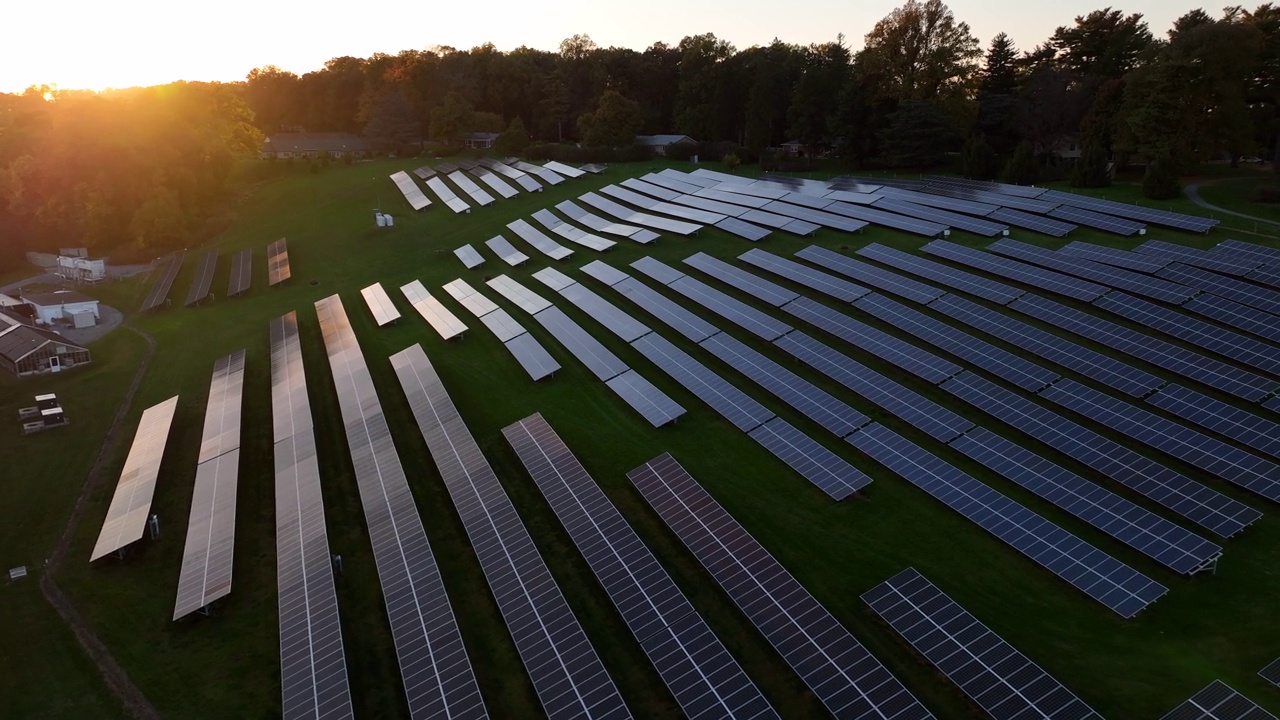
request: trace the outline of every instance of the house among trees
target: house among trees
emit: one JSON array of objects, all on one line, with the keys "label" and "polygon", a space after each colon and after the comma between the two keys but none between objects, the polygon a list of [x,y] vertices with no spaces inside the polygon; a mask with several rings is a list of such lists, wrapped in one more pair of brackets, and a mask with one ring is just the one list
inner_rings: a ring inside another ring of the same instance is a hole
[{"label": "house among trees", "polygon": [[792,140],[782,144],[780,148],[783,154],[788,157],[799,157],[805,154],[805,144],[798,140]]},{"label": "house among trees", "polygon": [[91,354],[88,349],[70,342],[55,332],[22,323],[17,316],[0,312],[0,366],[17,377],[58,371],[91,362]]},{"label": "house among trees", "polygon": [[346,157],[363,158],[369,154],[369,146],[365,139],[356,135],[344,133],[279,133],[265,138],[260,154],[263,159],[318,158],[325,154],[334,159]]},{"label": "house among trees", "polygon": [[660,135],[636,135],[635,144],[650,148],[656,155],[665,156],[669,147],[677,145],[687,145],[692,146],[697,145],[696,141],[687,135],[667,134]]},{"label": "house among trees", "polygon": [[463,135],[464,146],[468,149],[490,149],[498,138],[500,133],[486,132],[470,132]]}]

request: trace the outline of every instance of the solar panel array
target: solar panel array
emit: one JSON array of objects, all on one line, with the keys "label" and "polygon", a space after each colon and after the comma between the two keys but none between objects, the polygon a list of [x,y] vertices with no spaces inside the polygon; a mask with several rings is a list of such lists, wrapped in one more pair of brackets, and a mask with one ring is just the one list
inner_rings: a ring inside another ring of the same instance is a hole
[{"label": "solar panel array", "polygon": [[542,191],[542,185],[530,175],[507,164],[490,159],[483,158],[478,161],[485,167],[505,177],[512,179],[526,191],[531,192],[538,192]]},{"label": "solar panel array", "polygon": [[627,473],[630,481],[675,534],[834,716],[841,718],[912,720],[932,717],[928,710],[860,643],[738,522],[722,508],[670,455],[664,454]]},{"label": "solar panel array", "polygon": [[188,306],[197,304],[208,298],[216,265],[217,251],[210,251],[201,255],[197,265],[196,273],[184,304]]},{"label": "solar panel array", "polygon": [[231,589],[235,515],[240,443],[241,410],[245,355],[242,350],[217,360],[212,376],[195,479],[188,527],[173,619],[177,620],[200,609],[229,594]]},{"label": "solar panel array", "polygon": [[507,228],[534,247],[538,251],[555,260],[564,259],[572,255],[573,251],[557,243],[549,237],[539,231],[523,219],[519,219],[507,224]]},{"label": "solar panel array", "polygon": [[553,170],[522,161],[518,161],[513,164],[517,169],[535,176],[550,185],[557,185],[563,182],[565,179]]},{"label": "solar panel array", "polygon": [[454,253],[468,270],[479,266],[484,263],[484,258],[471,244],[467,244],[454,250]]},{"label": "solar panel array", "polygon": [[569,178],[577,178],[585,175],[584,171],[553,160],[543,164],[545,168],[552,171]]},{"label": "solar panel array", "polygon": [[381,327],[398,320],[401,315],[380,282],[361,289],[361,294],[370,311],[377,325]]},{"label": "solar panel array", "polygon": [[282,699],[282,719],[352,718],[353,712],[339,620],[333,567],[329,550],[315,440],[295,311],[270,321],[273,436],[274,443],[276,532]]},{"label": "solar panel array", "polygon": [[615,686],[558,587],[506,491],[473,438],[435,370],[420,345],[414,345],[390,358],[421,432],[462,522],[491,590],[545,712],[549,718],[623,718],[631,717]]},{"label": "solar panel array", "polygon": [[809,246],[797,252],[796,256],[888,293],[916,302],[927,304],[933,300],[944,295],[945,291],[911,279],[881,269],[877,267],[817,246]]},{"label": "solar panel array", "polygon": [[479,206],[486,206],[494,203],[494,198],[481,188],[469,177],[460,170],[447,175],[449,179],[471,198],[472,202]]},{"label": "solar panel array", "polygon": [[[1108,288],[1097,284],[1043,269],[1007,258],[944,241],[936,240],[920,248],[923,252],[950,260],[1035,287],[1084,301],[1091,301],[1108,292]],[[990,247],[994,250],[1003,240]]]},{"label": "solar panel array", "polygon": [[771,706],[706,624],[629,524],[542,416],[536,413],[503,429],[503,434],[585,559],[687,718],[760,718],[777,717]]},{"label": "solar panel array", "polygon": [[285,238],[280,238],[269,245],[267,251],[267,258],[269,286],[276,286],[291,278],[291,267]]},{"label": "solar panel array", "polygon": [[1259,675],[1272,684],[1280,688],[1280,658],[1274,661],[1259,671]]},{"label": "solar panel array", "polygon": [[1225,325],[1239,329],[1276,343],[1280,344],[1280,318],[1240,303],[1208,293],[1202,293],[1182,306],[1183,309],[1217,321]]},{"label": "solar panel array", "polygon": [[505,311],[460,278],[444,285],[444,289],[494,333],[521,366],[535,382],[553,374],[560,366],[541,344]]},{"label": "solar panel array", "polygon": [[615,242],[584,231],[577,227],[563,221],[549,210],[543,209],[534,213],[532,217],[549,230],[570,241],[597,251],[605,251],[614,246]]},{"label": "solar panel array", "polygon": [[443,339],[447,340],[461,335],[468,328],[457,317],[428,292],[423,284],[418,279],[400,287],[405,297],[419,313],[436,331]]},{"label": "solar panel array", "polygon": [[867,293],[868,289],[834,276],[813,269],[759,249],[753,249],[738,256],[739,260],[774,273],[789,280],[821,292],[844,302],[852,302]]},{"label": "solar panel array", "polygon": [[482,166],[478,166],[468,170],[477,178],[491,189],[506,200],[519,194],[519,191],[491,170]]},{"label": "solar panel array", "polygon": [[517,266],[529,260],[529,256],[518,250],[507,240],[500,235],[490,239],[485,242],[486,246],[498,256],[502,260],[510,266]]},{"label": "solar panel array", "polygon": [[391,175],[390,179],[394,182],[412,208],[416,212],[429,206],[431,202],[408,174],[402,170]]},{"label": "solar panel array", "polygon": [[1187,231],[1204,233],[1218,224],[1217,220],[1208,218],[1148,208],[1137,205],[1105,200],[1054,190],[1049,190],[1038,197],[1042,199],[1058,202],[1068,206],[1088,209],[1109,215]]},{"label": "solar panel array", "polygon": [[609,234],[629,239],[642,244],[648,244],[659,238],[658,234],[651,230],[610,221],[588,212],[572,201],[564,201],[556,205],[557,209],[573,220],[592,229]]},{"label": "solar panel array", "polygon": [[934,281],[942,284],[1002,305],[1008,304],[1026,293],[1022,291],[1005,284],[983,278],[883,245],[871,243],[858,250],[857,254]]},{"label": "solar panel array", "polygon": [[116,551],[141,538],[144,532],[168,436],[179,396],[175,396],[146,409],[142,414],[135,437],[123,466],[120,477],[90,559],[91,562]]},{"label": "solar panel array", "polygon": [[1174,383],[1170,383],[1146,399],[1148,403],[1273,457],[1280,458],[1280,424],[1271,420]]},{"label": "solar panel array", "polygon": [[181,266],[185,253],[180,252],[174,254],[158,268],[159,272],[157,280],[144,299],[140,312],[147,312],[158,307],[166,301],[171,288]]},{"label": "solar panel array", "polygon": [[581,195],[579,200],[607,214],[624,222],[645,227],[686,236],[694,234],[702,228],[699,224],[638,212],[591,192]]},{"label": "solar panel array", "polygon": [[[428,187],[449,209],[458,214],[470,212],[470,205],[464,200],[458,197],[450,187],[438,176],[433,176],[425,181]],[[442,173],[446,172],[443,165],[437,168]]]},{"label": "solar panel array", "polygon": [[[411,716],[487,717],[484,706],[433,554],[364,358],[339,297],[335,294],[315,303],[337,394],[358,489],[394,641]],[[398,355],[392,357],[392,366],[400,373]]]},{"label": "solar panel array", "polygon": [[1139,254],[1110,247],[1078,241],[1072,241],[1060,248],[1059,253],[1121,268],[1147,273],[1154,273],[1169,264],[1169,261],[1152,256]]},{"label": "solar panel array", "polygon": [[1194,296],[1196,291],[1188,287],[1136,272],[1081,258],[1012,240],[1002,239],[987,248],[993,251],[1109,286],[1174,304],[1180,304]]},{"label": "solar panel array", "polygon": [[246,248],[235,253],[232,260],[232,266],[227,293],[227,297],[233,297],[248,291],[251,285],[252,249]]},{"label": "solar panel array", "polygon": [[1221,681],[1215,680],[1162,718],[1162,720],[1276,720],[1275,716],[1268,712]]},{"label": "solar panel array", "polygon": [[1126,236],[1136,235],[1145,229],[1145,225],[1139,222],[1118,218],[1082,208],[1060,206],[1047,213],[1049,217]]},{"label": "solar panel array", "polygon": [[1135,253],[1146,254],[1176,261],[1180,263],[1228,275],[1244,277],[1265,263],[1259,260],[1244,258],[1242,259],[1227,257],[1207,251],[1158,240],[1149,240],[1134,248]]},{"label": "solar panel array", "polygon": [[863,600],[889,625],[991,717],[997,720],[1020,720],[1032,718],[1057,718],[1077,720],[1101,720],[1101,716],[1062,684],[992,631],[913,568],[908,568],[862,595]]},{"label": "solar panel array", "polygon": [[[1157,275],[1239,303],[1275,315],[1280,315],[1280,292],[1251,283],[1180,263],[1173,263],[1158,272]],[[1275,318],[1266,318],[1270,322],[1276,322]]]}]

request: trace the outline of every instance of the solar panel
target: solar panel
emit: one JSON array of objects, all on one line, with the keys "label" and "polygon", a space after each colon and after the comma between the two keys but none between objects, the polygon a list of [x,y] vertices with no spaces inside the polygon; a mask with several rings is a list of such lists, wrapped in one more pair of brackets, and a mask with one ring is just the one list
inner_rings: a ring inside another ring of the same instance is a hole
[{"label": "solar panel", "polygon": [[1038,391],[1058,379],[1059,375],[1020,356],[985,342],[947,323],[937,320],[876,293],[872,293],[854,302],[854,306],[905,332],[989,372],[1025,390]]},{"label": "solar panel", "polygon": [[775,307],[779,307],[799,297],[798,294],[704,253],[700,252],[684,258],[684,263]]},{"label": "solar panel", "polygon": [[[1244,365],[1276,375],[1280,373],[1280,353],[1275,346],[1159,305],[1116,291],[1094,302],[1096,306],[1127,318],[1143,326],[1161,331],[1166,334],[1236,361]],[[1272,391],[1280,388],[1280,384],[1263,379],[1246,377],[1251,373],[1243,373],[1240,383],[1257,384]]]},{"label": "solar panel", "polygon": [[1271,383],[1258,376],[1222,362],[1091,314],[1028,294],[1008,306],[1014,310],[1030,315],[1061,329],[1090,339],[1140,359],[1223,391],[1251,401],[1260,400],[1268,395]]},{"label": "solar panel", "polygon": [[749,240],[755,242],[769,236],[769,231],[736,218],[727,218],[716,223],[714,226],[730,233]]},{"label": "solar panel", "polygon": [[551,375],[562,367],[531,334],[525,332],[503,343],[505,347],[535,382]]},{"label": "solar panel", "polygon": [[698,342],[716,333],[718,329],[688,310],[635,279],[629,276],[611,286],[631,301],[690,340]]},{"label": "solar panel", "polygon": [[989,237],[1001,234],[1009,229],[1007,225],[976,218],[920,204],[916,204],[893,198],[883,198],[874,202],[873,208],[885,210],[952,228],[962,230]]},{"label": "solar panel", "polygon": [[720,190],[713,187],[698,189],[693,193],[694,197],[706,199],[727,205],[758,209],[769,203],[773,199]]},{"label": "solar panel", "polygon": [[444,290],[478,318],[497,309],[497,305],[476,290],[463,280],[456,279],[442,286]]},{"label": "solar panel", "polygon": [[674,191],[656,184],[652,184],[643,180],[635,178],[629,178],[624,180],[620,183],[622,187],[642,193],[664,201],[670,201],[680,196],[682,193]]},{"label": "solar panel", "polygon": [[961,367],[934,354],[861,322],[843,313],[802,297],[785,306],[784,310],[862,350],[878,357],[895,367],[917,376],[933,384],[939,383],[962,371]]},{"label": "solar panel", "polygon": [[827,206],[825,211],[925,237],[938,237],[949,229],[949,225],[916,218],[881,209],[879,205],[869,206],[839,202]]},{"label": "solar panel", "polygon": [[582,170],[577,169],[562,163],[552,160],[543,164],[545,168],[568,178],[576,178],[584,176],[586,173]]},{"label": "solar panel", "polygon": [[486,206],[491,204],[495,201],[493,197],[486,192],[460,170],[448,174],[448,178],[456,184],[463,192],[467,194],[476,205],[482,206]]},{"label": "solar panel", "polygon": [[[399,663],[411,716],[424,716],[445,713],[451,716],[485,717],[484,707],[444,586],[364,358],[338,294],[315,302],[346,433],[346,437]],[[398,370],[399,354],[392,356],[392,365]]]},{"label": "solar panel", "polygon": [[617,243],[586,232],[577,227],[564,222],[548,210],[544,209],[534,213],[532,217],[549,230],[570,241],[597,251],[606,251]]},{"label": "solar panel", "polygon": [[472,547],[545,712],[549,718],[624,718],[630,716],[615,686],[558,587],[511,500],[468,429],[435,370],[418,344],[392,356],[392,363],[426,444],[462,521]]},{"label": "solar panel", "polygon": [[887,271],[817,246],[809,246],[797,252],[796,256],[881,290],[919,303],[926,304],[943,295],[945,291]]},{"label": "solar panel", "polygon": [[738,256],[738,260],[771,272],[799,284],[819,291],[844,302],[851,302],[868,293],[868,289],[834,276],[759,249],[753,249]]},{"label": "solar panel", "polygon": [[700,176],[695,174],[687,173],[668,168],[660,171],[658,174],[664,177],[672,178],[703,187],[712,187],[719,184],[720,181]]},{"label": "solar panel", "polygon": [[631,263],[631,267],[641,272],[664,285],[669,285],[679,279],[686,276],[684,272],[651,257],[645,256]]},{"label": "solar panel", "polygon": [[629,369],[605,382],[607,386],[650,423],[654,427],[660,427],[675,420],[685,413],[685,409],[634,370]]},{"label": "solar panel", "polygon": [[504,343],[526,333],[526,329],[515,320],[506,310],[499,308],[480,317],[481,322],[496,336],[499,341]]},{"label": "solar panel", "polygon": [[1071,207],[1065,205],[1056,208],[1047,213],[1050,217],[1080,225],[1091,227],[1124,236],[1133,236],[1146,229],[1145,224],[1108,215],[1081,208]]},{"label": "solar panel", "polygon": [[405,297],[418,312],[443,339],[447,340],[461,335],[468,328],[458,318],[429,293],[420,281],[416,280],[400,287]]},{"label": "solar panel", "polygon": [[197,304],[208,298],[216,265],[217,251],[210,251],[202,254],[198,262],[196,272],[187,296],[184,305],[189,306]]},{"label": "solar panel", "polygon": [[1014,195],[982,188],[975,188],[970,185],[961,185],[950,180],[940,181],[935,179],[926,181],[927,191],[932,193],[943,194],[999,205],[1006,208],[1010,208],[1035,213],[1048,213],[1060,204],[1056,202],[1043,201],[1037,198]]},{"label": "solar panel", "polygon": [[714,634],[633,529],[542,416],[537,413],[503,429],[503,433],[635,637],[687,718],[745,718],[778,717],[766,700]]},{"label": "solar panel", "polygon": [[834,716],[841,718],[893,718],[897,720],[932,718],[931,714],[821,604],[669,455],[664,454],[627,473],[630,481],[675,534]]},{"label": "solar panel", "polygon": [[188,526],[173,618],[177,620],[229,594],[231,589],[236,489],[238,474],[245,352],[241,350],[218,360],[215,364],[207,403]]},{"label": "solar panel", "polygon": [[1280,459],[1280,424],[1268,419],[1177,384],[1171,383],[1146,399],[1148,403],[1165,410],[1183,419],[1232,439],[1244,445]]},{"label": "solar panel", "polygon": [[794,219],[762,210],[751,209],[739,216],[740,220],[746,221],[782,230],[786,232],[801,236],[811,236],[819,230],[822,226],[804,220]]},{"label": "solar panel", "polygon": [[[1196,291],[1186,286],[1086,259],[1065,255],[1039,247],[1007,239],[1003,239],[989,246],[989,250],[1090,280],[1109,286],[1174,304],[1180,304],[1195,295]],[[1099,288],[1105,292],[1107,288]]]},{"label": "solar panel", "polygon": [[700,225],[692,223],[634,211],[589,191],[578,199],[605,213],[622,221],[654,229],[686,236],[694,234],[701,229]]},{"label": "solar panel", "polygon": [[1142,207],[1137,205],[1122,203],[1053,190],[1042,194],[1041,199],[1060,202],[1064,205],[1088,209],[1114,216],[1145,222],[1149,224],[1196,232],[1206,232],[1218,224],[1217,220],[1201,217]]},{"label": "solar panel", "polygon": [[876,243],[871,243],[858,250],[857,254],[971,294],[1004,305],[1023,295],[1024,291],[1005,284],[979,277],[975,275],[946,266],[939,263]]},{"label": "solar panel", "polygon": [[838,437],[843,437],[869,422],[869,418],[781,365],[725,333],[721,332],[703,341],[700,346],[721,360]]},{"label": "solar panel", "polygon": [[930,308],[1040,357],[1051,361],[1134,397],[1143,397],[1164,383],[1163,379],[1062,337],[953,294],[947,294],[930,305]]},{"label": "solar panel", "polygon": [[552,170],[526,162],[520,161],[514,163],[515,167],[520,170],[533,175],[550,185],[557,185],[563,182],[564,178]]},{"label": "solar panel", "polygon": [[1260,670],[1259,675],[1274,685],[1280,688],[1280,658]]},{"label": "solar panel", "polygon": [[551,306],[532,316],[601,381],[607,381],[629,369],[625,363],[556,307]]},{"label": "solar panel", "polygon": [[573,251],[560,245],[522,219],[518,219],[505,226],[540,252],[555,260],[564,259],[572,255]]},{"label": "solar panel", "polygon": [[408,174],[402,170],[391,175],[390,178],[402,193],[414,211],[419,211],[429,206],[431,202]]},{"label": "solar panel", "polygon": [[1221,323],[1253,334],[1271,341],[1280,344],[1280,317],[1209,293],[1203,293],[1181,306],[1184,310],[1208,317]]},{"label": "solar panel", "polygon": [[[458,197],[450,187],[438,175],[425,180],[426,184],[449,209],[456,213],[470,213],[470,205],[464,200]],[[456,168],[446,171],[445,166],[441,165],[438,169],[441,173],[454,172]]]},{"label": "solar panel", "polygon": [[[848,232],[856,232],[866,227],[868,222],[854,219],[841,215],[778,201],[773,201],[763,206],[761,210],[820,226]],[[745,220],[752,219],[749,213],[740,217]]]},{"label": "solar panel", "polygon": [[612,222],[588,212],[571,201],[564,201],[556,205],[556,208],[575,221],[592,229],[609,234],[627,238],[642,244],[647,244],[657,239],[658,235],[652,231],[629,225]]},{"label": "solar panel", "polygon": [[1004,223],[1011,226],[1022,228],[1054,237],[1062,237],[1076,229],[1077,225],[1036,215],[1007,207],[1002,207],[985,216],[989,220]]},{"label": "solar panel", "polygon": [[1245,277],[1249,280],[1276,288],[1280,288],[1280,266],[1264,266],[1250,273]]},{"label": "solar panel", "polygon": [[984,428],[978,428],[952,441],[950,446],[993,471],[1063,509],[1178,573],[1190,574],[1213,566],[1222,551],[1221,547],[1202,539],[1179,526],[1114,493],[1107,490]]},{"label": "solar panel", "polygon": [[576,306],[623,340],[629,342],[650,332],[650,328],[602,298],[593,291],[576,282],[560,290],[560,294]]},{"label": "solar panel", "polygon": [[600,163],[589,163],[581,166],[581,170],[587,173],[596,174],[600,174],[607,170],[608,166]]},{"label": "solar panel", "polygon": [[798,331],[780,338],[775,345],[864,398],[941,442],[947,442],[975,427],[973,423],[944,407],[926,398]]},{"label": "solar panel", "polygon": [[1263,407],[1280,413],[1280,396],[1277,396],[1270,399],[1263,403]]},{"label": "solar panel", "polygon": [[423,166],[414,170],[413,174],[419,178],[424,180],[436,174],[436,170],[428,166]]},{"label": "solar panel", "polygon": [[[1020,262],[945,241],[935,240],[922,247],[923,252],[975,268],[1028,285],[1080,300],[1090,301],[1107,292],[1108,288]],[[989,247],[994,250],[999,243]]]},{"label": "solar panel", "polygon": [[377,325],[381,327],[398,320],[401,316],[383,287],[379,282],[361,289],[361,294],[374,318]]},{"label": "solar panel", "polygon": [[227,291],[227,296],[232,297],[242,294],[250,288],[252,277],[251,273],[252,263],[252,248],[245,248],[234,255],[232,261],[232,268]]},{"label": "solar panel", "polygon": [[291,278],[291,266],[288,254],[286,239],[280,238],[269,245],[267,251],[268,261],[269,286],[276,286]]},{"label": "solar panel", "polygon": [[793,330],[790,326],[687,275],[671,283],[668,287],[763,339],[767,341],[772,341]]},{"label": "solar panel", "polygon": [[678,194],[669,201],[677,205],[681,205],[712,213],[729,216],[725,219],[735,218],[747,212],[750,208],[741,205],[724,202],[696,195]]},{"label": "solar panel", "polygon": [[1213,253],[1223,253],[1226,257],[1239,256],[1245,259],[1256,260],[1266,263],[1273,263],[1280,260],[1280,250],[1269,246],[1233,239],[1229,239],[1221,242],[1209,251]]},{"label": "solar panel", "polygon": [[1241,260],[1229,258],[1207,251],[1157,240],[1149,240],[1134,248],[1134,252],[1175,260],[1183,264],[1233,276],[1244,276],[1255,270],[1264,263],[1256,260]]},{"label": "solar panel", "polygon": [[306,718],[350,718],[353,714],[338,612],[332,561],[328,544],[316,447],[295,311],[270,321],[273,435],[274,445],[276,532],[282,709],[283,720],[302,720]]},{"label": "solar panel", "polygon": [[1038,198],[1046,193],[1046,189],[1037,187],[977,180],[953,176],[931,175],[924,178],[930,184],[941,184],[991,192],[1013,197],[1032,198]]},{"label": "solar panel", "polygon": [[870,483],[871,479],[834,453],[780,417],[775,417],[747,433],[750,437],[836,501],[842,500]]},{"label": "solar panel", "polygon": [[899,203],[908,203],[913,205],[952,211],[970,216],[984,217],[999,209],[999,205],[971,201],[898,187],[885,186],[874,191],[888,201]]},{"label": "solar panel", "polygon": [[531,192],[540,192],[542,189],[542,185],[532,177],[524,172],[508,165],[494,160],[482,159],[480,162],[489,169],[497,173],[513,180],[525,190]]},{"label": "solar panel", "polygon": [[173,255],[157,268],[159,272],[158,278],[141,305],[140,312],[147,312],[158,307],[166,301],[171,288],[181,266],[185,253],[180,252]]},{"label": "solar panel", "polygon": [[607,285],[611,286],[629,277],[627,274],[601,261],[595,260],[581,267],[580,270],[597,280]]},{"label": "solar panel", "polygon": [[530,314],[535,314],[551,306],[550,302],[517,281],[505,275],[500,275],[485,282],[488,286],[524,311]]},{"label": "solar panel", "polygon": [[964,373],[942,384],[942,389],[1118,483],[1133,490],[1223,537],[1230,537],[1261,517],[1261,513],[1219,493],[1054,412],[972,373]]},{"label": "solar panel", "polygon": [[1191,286],[1202,291],[1280,316],[1280,292],[1202,269],[1178,263],[1173,263],[1156,273],[1161,277]]},{"label": "solar panel", "polygon": [[657,366],[740,430],[747,433],[774,417],[774,413],[726,381],[721,377],[655,332],[633,341],[632,346]]},{"label": "solar panel", "polygon": [[701,186],[681,178],[669,176],[662,173],[649,173],[639,178],[647,183],[673,191],[679,194],[691,195],[704,188]]},{"label": "solar panel", "polygon": [[457,164],[450,162],[443,162],[445,163],[440,163],[435,167],[439,174],[446,174],[454,172],[458,170],[460,166]]},{"label": "solar panel", "polygon": [[1268,712],[1221,681],[1215,680],[1169,713],[1161,720],[1276,720],[1275,716]]},{"label": "solar panel", "polygon": [[484,258],[471,244],[467,244],[454,250],[454,253],[468,270],[479,266],[484,263]]},{"label": "solar panel", "polygon": [[1154,273],[1169,264],[1169,260],[1079,241],[1072,241],[1059,249],[1058,253],[1089,260],[1121,268],[1147,273]]},{"label": "solar panel", "polygon": [[91,562],[111,553],[121,550],[124,546],[141,538],[144,532],[161,464],[178,398],[174,396],[143,411],[132,445],[123,465],[120,477],[90,559]]},{"label": "solar panel", "polygon": [[849,442],[888,468],[1055,574],[1122,617],[1131,618],[1166,593],[1167,589],[1030,510],[903,438],[882,425],[873,424],[846,438]]},{"label": "solar panel", "polygon": [[508,199],[519,194],[519,191],[488,168],[480,166],[468,170],[477,178],[504,199]]},{"label": "solar panel", "polygon": [[1064,380],[1041,392],[1042,397],[1075,411],[1113,430],[1273,501],[1280,502],[1280,465],[1239,449],[1180,424],[1070,380]]},{"label": "solar panel", "polygon": [[913,568],[908,568],[862,595],[862,599],[889,625],[991,717],[997,720],[1019,720],[1025,718],[1069,718],[1081,720],[1103,720],[1101,716],[1058,681],[982,623]]},{"label": "solar panel", "polygon": [[510,242],[500,235],[485,241],[486,246],[505,262],[512,267],[517,266],[529,260],[529,256],[517,250]]}]

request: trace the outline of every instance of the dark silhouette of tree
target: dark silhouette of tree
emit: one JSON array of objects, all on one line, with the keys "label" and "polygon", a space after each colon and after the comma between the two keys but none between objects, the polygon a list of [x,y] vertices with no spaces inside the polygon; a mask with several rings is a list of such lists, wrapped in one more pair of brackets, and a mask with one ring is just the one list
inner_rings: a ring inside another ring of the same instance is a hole
[{"label": "dark silhouette of tree", "polygon": [[635,138],[642,123],[642,118],[638,104],[611,90],[603,94],[594,112],[580,116],[578,122],[584,145],[591,147],[625,147],[634,144]]},{"label": "dark silhouette of tree", "polygon": [[1048,43],[1056,52],[1055,61],[1081,80],[1101,80],[1119,78],[1136,66],[1142,53],[1152,45],[1153,38],[1141,14],[1124,15],[1121,11],[1109,7],[1076,17],[1074,26],[1059,26]]},{"label": "dark silhouette of tree", "polygon": [[967,23],[957,22],[951,10],[940,0],[909,0],[879,22],[865,38],[864,61],[883,75],[890,88],[890,95],[900,100],[936,100],[943,96],[970,92],[977,77],[978,60],[983,56],[978,40],[972,36]]},{"label": "dark silhouette of tree", "polygon": [[1005,182],[1022,185],[1032,185],[1039,181],[1040,171],[1040,165],[1030,142],[1024,141],[1017,148],[1014,154],[1004,169],[1002,176]]},{"label": "dark silhouette of tree", "polygon": [[529,145],[530,139],[522,119],[517,115],[512,121],[510,125],[497,139],[494,146],[497,151],[504,154],[517,154]]},{"label": "dark silhouette of tree", "polygon": [[999,160],[994,150],[982,134],[974,134],[967,139],[960,156],[960,172],[966,177],[977,180],[992,180],[996,178],[1000,169]]}]

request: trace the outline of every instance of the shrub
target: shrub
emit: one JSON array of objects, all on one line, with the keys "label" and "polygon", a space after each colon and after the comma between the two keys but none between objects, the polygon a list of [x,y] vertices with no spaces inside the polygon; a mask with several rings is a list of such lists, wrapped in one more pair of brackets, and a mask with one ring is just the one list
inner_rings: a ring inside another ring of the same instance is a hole
[{"label": "shrub", "polygon": [[1159,200],[1176,198],[1181,195],[1181,188],[1176,167],[1169,158],[1157,158],[1149,162],[1143,179],[1142,190],[1145,197]]},{"label": "shrub", "polygon": [[1038,182],[1040,171],[1039,163],[1030,144],[1024,140],[1018,147],[1003,172],[1003,178],[1006,182],[1023,185],[1030,185]]},{"label": "shrub", "polygon": [[741,163],[740,159],[736,154],[728,153],[721,159],[726,168],[731,172],[737,168]]}]

